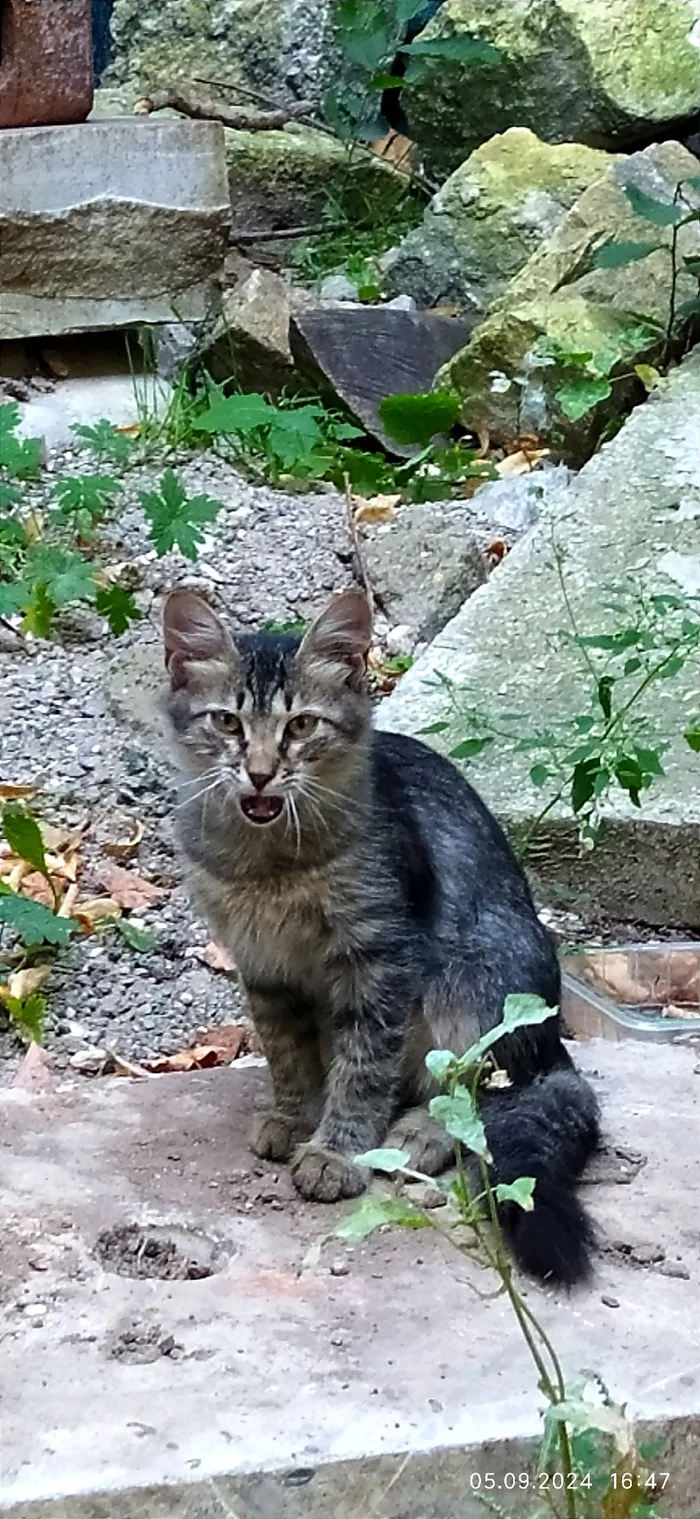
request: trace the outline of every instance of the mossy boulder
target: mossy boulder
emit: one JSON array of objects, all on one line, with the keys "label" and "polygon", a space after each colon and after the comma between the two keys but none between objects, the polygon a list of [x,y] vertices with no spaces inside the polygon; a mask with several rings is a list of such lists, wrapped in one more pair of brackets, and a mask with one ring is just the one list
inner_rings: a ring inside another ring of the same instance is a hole
[{"label": "mossy boulder", "polygon": [[447,0],[422,38],[473,34],[497,47],[501,59],[478,66],[441,59],[424,78],[403,88],[402,103],[413,133],[433,171],[451,172],[480,144],[512,124],[525,126],[549,142],[578,141],[608,148],[632,146],[655,134],[660,125],[691,117],[700,111],[700,17],[695,0]]},{"label": "mossy boulder", "polygon": [[[635,390],[644,395],[634,367],[638,364],[657,364],[665,348],[670,315],[672,278],[671,229],[642,219],[633,209],[624,187],[630,184],[654,200],[672,204],[678,183],[695,176],[698,162],[679,144],[667,141],[614,163],[604,178],[586,190],[542,248],[525,265],[474,332],[468,345],[438,373],[435,385],[455,389],[461,398],[463,422],[474,430],[487,429],[493,441],[508,444],[520,434],[536,434],[575,464],[588,457],[606,422],[628,403]],[[674,338],[679,342],[692,318],[681,309],[697,292],[697,283],[683,265],[683,256],[700,257],[700,233],[697,222],[680,231],[677,243]],[[611,238],[618,242],[656,245],[656,251],[617,268],[596,266],[597,250]],[[590,397],[601,391],[595,405],[579,414],[569,387],[580,386],[590,380]],[[700,203],[699,189],[686,185],[683,194],[689,210]],[[615,383],[603,394],[607,371]]]},{"label": "mossy boulder", "polygon": [[247,84],[274,91],[278,96],[319,97],[327,71],[328,0],[161,0],[150,4],[145,0],[116,0],[112,20],[114,59],[103,80],[106,87],[116,88],[135,99],[155,88],[193,82],[199,76],[215,81]]},{"label": "mossy boulder", "polygon": [[226,146],[234,230],[243,232],[315,224],[333,201],[347,215],[382,220],[387,208],[404,193],[406,180],[381,159],[360,151],[351,154],[338,140],[314,129],[292,123],[281,131],[257,132],[226,130]]},{"label": "mossy boulder", "polygon": [[526,128],[512,128],[477,149],[443,185],[427,208],[422,225],[409,233],[391,259],[383,283],[388,294],[407,292],[421,305],[455,304],[462,310],[483,313],[550,234],[586,188],[604,176],[610,164],[610,155],[577,143],[556,145],[543,142]]}]

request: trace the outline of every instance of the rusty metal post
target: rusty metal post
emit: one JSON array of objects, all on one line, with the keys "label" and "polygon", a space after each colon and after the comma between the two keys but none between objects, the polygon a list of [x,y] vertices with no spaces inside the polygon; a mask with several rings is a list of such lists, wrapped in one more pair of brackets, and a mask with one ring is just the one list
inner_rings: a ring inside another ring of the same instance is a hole
[{"label": "rusty metal post", "polygon": [[0,0],[0,128],[77,123],[88,117],[93,102],[92,21],[92,0]]}]

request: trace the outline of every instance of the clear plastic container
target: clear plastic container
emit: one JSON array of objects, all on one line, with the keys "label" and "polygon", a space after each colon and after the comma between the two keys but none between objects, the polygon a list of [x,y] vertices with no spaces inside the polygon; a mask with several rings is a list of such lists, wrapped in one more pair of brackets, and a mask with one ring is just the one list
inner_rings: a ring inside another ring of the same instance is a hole
[{"label": "clear plastic container", "polygon": [[679,1038],[700,1036],[700,942],[669,942],[635,944],[617,948],[593,948],[571,952],[562,958],[562,1014],[566,1029],[576,1039],[599,1037],[618,1039],[629,1038],[677,1042]]}]

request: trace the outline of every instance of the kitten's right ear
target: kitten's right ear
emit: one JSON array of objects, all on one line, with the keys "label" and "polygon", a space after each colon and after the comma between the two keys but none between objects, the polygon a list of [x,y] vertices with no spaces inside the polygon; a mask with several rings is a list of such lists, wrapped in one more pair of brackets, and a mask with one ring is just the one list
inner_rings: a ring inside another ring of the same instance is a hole
[{"label": "kitten's right ear", "polygon": [[163,610],[163,630],[166,667],[170,675],[173,689],[180,689],[187,684],[187,664],[230,659],[234,651],[233,640],[215,612],[195,592],[185,589],[175,589],[167,596]]}]

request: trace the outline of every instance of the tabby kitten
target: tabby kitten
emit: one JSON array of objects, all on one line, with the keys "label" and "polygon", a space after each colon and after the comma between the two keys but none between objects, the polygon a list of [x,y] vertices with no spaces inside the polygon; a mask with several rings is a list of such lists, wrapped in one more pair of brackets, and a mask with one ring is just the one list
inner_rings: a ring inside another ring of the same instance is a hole
[{"label": "tabby kitten", "polygon": [[[423,1059],[434,1046],[460,1052],[500,1020],[506,994],[529,991],[556,1006],[560,989],[557,959],[546,931],[537,918],[525,878],[494,818],[452,764],[412,738],[373,730],[363,678],[372,629],[368,599],[356,589],[339,595],[303,637],[233,633],[195,593],[176,589],[164,604],[164,639],[171,689],[166,703],[184,780],[181,833],[196,902],[236,962],[273,1077],[274,1108],[258,1121],[251,1143],[257,1155],[278,1161],[290,1159],[293,1180],[304,1198],[331,1201],[361,1193],[367,1178],[351,1157],[389,1141],[410,1151],[413,1166],[433,1175],[450,1163],[453,1145],[423,1107],[433,1090]],[[593,1231],[572,1189],[598,1139],[597,1100],[562,1045],[558,1018],[499,1041],[498,1058],[512,1085],[485,1095],[484,1114],[495,1178],[506,1183],[524,1174],[536,1177],[534,1212],[504,1209],[504,1222],[521,1266],[540,1276],[572,1283],[587,1273]]]}]

